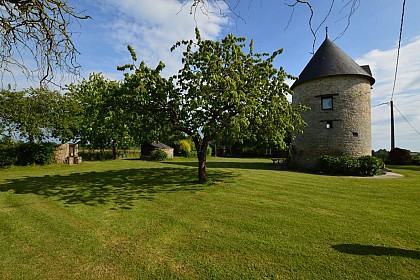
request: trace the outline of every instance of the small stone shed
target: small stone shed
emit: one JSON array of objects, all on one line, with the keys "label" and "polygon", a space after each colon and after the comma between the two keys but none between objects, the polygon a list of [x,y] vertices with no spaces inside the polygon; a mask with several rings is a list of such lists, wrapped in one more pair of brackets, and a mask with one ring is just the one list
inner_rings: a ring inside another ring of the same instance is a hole
[{"label": "small stone shed", "polygon": [[67,143],[65,144],[60,144],[56,146],[54,154],[54,162],[60,164],[80,164],[82,161],[82,157],[78,156],[78,144]]},{"label": "small stone shed", "polygon": [[166,153],[168,158],[173,158],[174,152],[174,148],[171,147],[165,144],[158,142],[154,142],[150,143],[147,143],[141,146],[141,159],[149,159],[153,156],[156,151],[161,150],[165,152]]}]

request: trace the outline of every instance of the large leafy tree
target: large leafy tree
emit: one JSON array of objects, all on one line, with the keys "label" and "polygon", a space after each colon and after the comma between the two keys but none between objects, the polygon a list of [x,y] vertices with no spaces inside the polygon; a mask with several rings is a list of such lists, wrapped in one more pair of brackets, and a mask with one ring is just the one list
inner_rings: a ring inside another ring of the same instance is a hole
[{"label": "large leafy tree", "polygon": [[[73,32],[68,28],[73,22],[89,18],[90,17],[79,13],[64,0],[0,0],[0,75],[7,73],[13,75],[17,66],[28,78],[37,75],[41,82],[46,82],[52,79],[57,70],[61,70],[68,75],[69,73],[78,74],[79,65],[76,59],[78,52],[73,42],[72,36]],[[27,64],[28,58],[35,64],[31,66]]]},{"label": "large leafy tree", "polygon": [[133,62],[116,68],[122,71],[129,69],[134,72],[124,74],[124,80],[122,85],[126,98],[126,109],[130,114],[131,118],[130,127],[131,135],[134,139],[136,143],[141,143],[166,139],[170,139],[175,136],[168,122],[168,111],[172,110],[172,101],[167,99],[170,92],[174,91],[174,84],[169,80],[161,76],[160,73],[165,66],[161,61],[155,69],[150,68],[143,62],[136,66],[137,57],[132,47],[128,45],[128,49],[131,55]]},{"label": "large leafy tree", "polygon": [[[170,123],[174,130],[182,131],[193,139],[198,155],[198,174],[200,183],[207,181],[206,164],[206,151],[210,141],[226,137],[233,139],[258,139],[262,141],[283,145],[287,133],[300,128],[304,124],[299,113],[302,108],[294,108],[285,96],[293,92],[285,82],[285,78],[291,78],[282,68],[276,69],[273,65],[274,60],[281,50],[277,51],[270,55],[253,53],[253,45],[251,41],[248,54],[243,51],[245,39],[229,35],[221,41],[203,40],[196,28],[196,40],[178,42],[172,49],[185,46],[183,54],[183,67],[177,75],[167,80],[161,77],[159,73],[163,67],[162,63],[155,69],[150,69],[142,63],[132,74],[126,74],[126,82],[130,81],[130,87],[134,89],[140,89],[143,103],[148,116],[153,116],[155,124]],[[133,65],[126,65],[122,69],[133,69]],[[135,54],[131,49],[131,55],[135,61]]]},{"label": "large leafy tree", "polygon": [[132,95],[124,90],[120,82],[106,79],[100,74],[94,73],[77,85],[73,84],[68,87],[68,95],[78,107],[78,113],[75,117],[80,118],[79,136],[82,143],[90,144],[95,147],[103,148],[112,147],[114,158],[118,158],[118,148],[132,143],[133,138],[130,134],[130,124],[136,124],[135,112],[129,110]]}]

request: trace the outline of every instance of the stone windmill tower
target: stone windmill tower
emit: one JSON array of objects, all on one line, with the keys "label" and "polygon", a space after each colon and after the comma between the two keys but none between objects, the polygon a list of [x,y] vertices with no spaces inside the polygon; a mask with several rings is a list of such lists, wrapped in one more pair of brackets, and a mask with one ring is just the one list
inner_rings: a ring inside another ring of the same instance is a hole
[{"label": "stone windmill tower", "polygon": [[292,143],[293,146],[291,164],[299,167],[310,168],[314,166],[319,158],[324,155],[331,155],[335,156],[348,155],[356,156],[371,155],[371,87],[375,82],[369,66],[360,66],[330,40],[326,38],[292,86],[294,93],[292,103],[306,105],[311,109],[301,114],[307,124],[303,134],[298,134]]}]

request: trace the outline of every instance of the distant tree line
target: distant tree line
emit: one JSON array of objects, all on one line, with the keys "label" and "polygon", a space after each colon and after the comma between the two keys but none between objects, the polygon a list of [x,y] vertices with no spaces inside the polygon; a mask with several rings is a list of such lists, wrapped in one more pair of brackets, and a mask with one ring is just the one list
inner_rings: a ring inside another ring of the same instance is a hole
[{"label": "distant tree line", "polygon": [[37,89],[32,88],[21,91],[0,90],[0,134],[3,138],[16,139],[27,139],[29,143],[42,142],[48,139],[55,138],[59,139],[61,142],[65,142],[76,137],[78,125],[78,113],[80,110],[66,94],[62,95],[57,91],[51,91],[47,89]]},{"label": "distant tree line", "polygon": [[380,149],[377,151],[372,151],[373,156],[374,156],[381,159],[387,164],[401,165],[410,164],[420,165],[420,157],[419,153],[413,153],[409,150],[396,147],[388,151],[385,149]]}]

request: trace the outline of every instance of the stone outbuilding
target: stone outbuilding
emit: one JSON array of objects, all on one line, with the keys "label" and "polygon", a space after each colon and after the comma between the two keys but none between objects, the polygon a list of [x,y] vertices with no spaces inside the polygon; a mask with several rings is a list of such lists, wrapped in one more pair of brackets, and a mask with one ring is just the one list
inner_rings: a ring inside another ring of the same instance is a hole
[{"label": "stone outbuilding", "polygon": [[292,102],[294,105],[301,104],[311,109],[301,114],[307,125],[303,130],[303,134],[296,134],[292,144],[291,166],[306,168],[314,167],[318,159],[324,155],[340,156],[345,155],[358,156],[371,155],[371,87],[375,81],[368,65],[360,66],[337,46],[327,37],[292,86],[294,93]]},{"label": "stone outbuilding", "polygon": [[56,146],[54,153],[54,162],[60,164],[80,164],[82,161],[82,157],[78,157],[78,144],[75,144],[68,143],[64,144],[60,144]]},{"label": "stone outbuilding", "polygon": [[174,154],[174,148],[171,147],[165,144],[158,142],[152,142],[151,144],[147,143],[142,145],[141,148],[141,159],[149,159],[153,156],[156,151],[160,150],[164,151],[167,155],[167,158],[173,158]]}]

